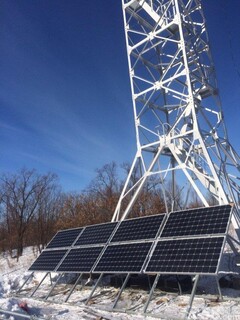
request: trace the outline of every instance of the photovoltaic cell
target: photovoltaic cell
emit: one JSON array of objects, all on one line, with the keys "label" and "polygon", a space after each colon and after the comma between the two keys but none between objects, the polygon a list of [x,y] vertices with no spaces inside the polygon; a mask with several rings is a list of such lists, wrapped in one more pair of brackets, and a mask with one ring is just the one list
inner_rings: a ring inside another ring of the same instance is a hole
[{"label": "photovoltaic cell", "polygon": [[83,228],[77,228],[75,229],[69,229],[61,231],[58,232],[49,243],[46,248],[47,249],[54,248],[67,247],[72,245],[80,233],[82,232]]},{"label": "photovoltaic cell", "polygon": [[47,251],[43,251],[40,255],[31,266],[29,269],[29,270],[34,271],[54,271],[57,266],[66,253],[68,251],[66,250],[60,249],[62,250],[55,250]]},{"label": "photovoltaic cell", "polygon": [[76,240],[75,246],[85,245],[94,244],[102,244],[107,242],[109,238],[117,224],[117,222],[113,222],[111,223],[101,224],[97,225],[87,226],[77,241]]},{"label": "photovoltaic cell", "polygon": [[122,221],[112,239],[111,242],[116,242],[127,241],[147,239],[153,239],[155,238],[161,224],[165,215],[166,214],[160,214],[158,215],[150,216],[146,217],[131,219]]},{"label": "photovoltaic cell", "polygon": [[219,206],[186,210],[187,211],[172,212],[169,217],[161,235],[161,238],[166,237],[191,236],[209,234],[222,234],[226,233],[231,211],[231,205],[222,205],[224,206]]},{"label": "photovoltaic cell", "polygon": [[171,240],[162,240],[158,241],[157,245],[147,265],[145,272],[148,273],[164,273],[169,274],[173,273],[178,274],[215,274],[217,271],[221,252],[225,237],[214,237],[212,238],[194,238]]},{"label": "photovoltaic cell", "polygon": [[85,272],[89,273],[91,270],[96,260],[100,254],[103,248],[102,246],[97,246],[99,247],[90,247],[71,249],[57,270],[59,272],[74,272],[78,273]]},{"label": "photovoltaic cell", "polygon": [[126,273],[130,272],[135,273],[139,273],[141,270],[144,262],[147,256],[151,246],[153,242],[147,242],[143,243],[136,243],[116,245],[109,245],[94,269],[94,272],[103,273],[101,272],[118,273]]}]

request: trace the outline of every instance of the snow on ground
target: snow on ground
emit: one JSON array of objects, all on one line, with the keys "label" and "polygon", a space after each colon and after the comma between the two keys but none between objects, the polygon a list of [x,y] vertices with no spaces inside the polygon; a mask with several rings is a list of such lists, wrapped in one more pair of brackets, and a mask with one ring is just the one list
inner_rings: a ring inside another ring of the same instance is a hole
[{"label": "snow on ground", "polygon": [[[157,318],[162,319],[171,319],[176,320],[184,319],[189,304],[190,294],[179,295],[172,293],[165,293],[157,288],[149,306],[147,315],[143,315],[143,306],[147,300],[148,296],[148,292],[142,289],[130,287],[125,289],[118,302],[115,313],[111,309],[119,289],[107,285],[99,287],[87,306],[84,304],[94,284],[94,282],[89,286],[85,286],[82,290],[80,285],[77,286],[67,303],[64,302],[72,286],[66,283],[66,278],[69,282],[73,276],[65,276],[53,292],[51,296],[45,302],[43,299],[50,290],[50,279],[48,276],[32,298],[30,296],[33,290],[43,277],[45,273],[35,273],[32,281],[25,285],[21,295],[16,293],[17,291],[30,274],[26,271],[38,253],[31,247],[25,249],[23,255],[18,262],[5,253],[0,255],[0,309],[16,312],[27,316],[31,315],[34,319],[69,320],[83,319],[88,320],[98,319],[115,320],[128,320],[132,319],[141,320],[145,319],[152,320]],[[217,292],[216,280],[211,277],[205,277],[200,281],[190,314],[188,319],[211,320],[240,320],[240,290],[232,289],[222,289],[225,301],[220,301],[216,294]],[[234,267],[230,255],[227,254],[222,265],[222,270],[231,267],[233,275],[240,271]],[[20,320],[25,318],[18,316],[10,316],[6,314],[0,314],[0,319]],[[53,281],[58,275],[53,275]],[[119,309],[127,311],[121,313]]]}]

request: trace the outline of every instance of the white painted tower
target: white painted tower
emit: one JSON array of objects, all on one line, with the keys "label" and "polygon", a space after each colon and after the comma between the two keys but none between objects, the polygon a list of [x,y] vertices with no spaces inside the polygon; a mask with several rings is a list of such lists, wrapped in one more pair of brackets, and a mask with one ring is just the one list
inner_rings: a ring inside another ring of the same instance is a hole
[{"label": "white painted tower", "polygon": [[[240,225],[240,193],[239,180],[240,158],[229,142],[221,108],[209,43],[205,20],[200,0],[122,0],[132,98],[136,132],[137,152],[114,214],[112,221],[121,220],[126,218],[145,185],[158,182],[164,195],[171,182],[172,188],[172,210],[179,208],[176,200],[180,192],[185,199],[183,206],[187,207],[189,202],[189,195],[195,193],[204,206],[209,206],[209,193],[216,199],[219,204],[234,203],[236,208],[233,220],[236,229]],[[132,180],[132,172],[138,172],[138,179]],[[176,189],[176,183],[181,187]]]}]

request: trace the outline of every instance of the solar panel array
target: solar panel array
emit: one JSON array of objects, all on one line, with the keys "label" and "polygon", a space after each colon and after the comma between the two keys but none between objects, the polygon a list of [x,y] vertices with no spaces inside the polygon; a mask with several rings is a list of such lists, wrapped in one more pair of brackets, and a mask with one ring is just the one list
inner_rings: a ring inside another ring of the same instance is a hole
[{"label": "solar panel array", "polygon": [[[113,223],[111,223],[88,226],[84,228],[70,229],[59,231],[48,244],[46,248],[29,269],[33,271],[45,271],[68,272],[90,272],[96,260],[100,254],[104,246],[98,244],[105,244],[109,238],[117,224],[117,222]],[[65,246],[67,250],[53,250],[56,248],[60,248]],[[57,263],[54,263],[63,251],[65,251]],[[90,244],[98,245],[94,247],[89,247]],[[62,262],[61,261],[66,254],[66,256]]]},{"label": "solar panel array", "polygon": [[207,208],[193,209],[183,211],[173,212],[169,215],[163,214],[108,223],[89,226],[83,228],[71,229],[58,232],[46,248],[29,269],[35,271],[46,271],[88,273],[140,273],[197,274],[215,274],[218,270],[221,255],[225,241],[231,214],[231,205],[224,205]]}]

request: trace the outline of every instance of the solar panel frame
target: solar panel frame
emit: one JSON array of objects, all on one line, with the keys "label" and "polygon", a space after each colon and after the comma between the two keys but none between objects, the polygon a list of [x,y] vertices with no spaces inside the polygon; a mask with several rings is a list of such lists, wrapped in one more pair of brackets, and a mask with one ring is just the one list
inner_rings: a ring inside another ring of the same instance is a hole
[{"label": "solar panel frame", "polygon": [[[160,240],[156,241],[155,247],[151,253],[149,259],[146,263],[146,265],[143,270],[145,274],[173,274],[182,275],[180,274],[194,275],[198,274],[205,275],[216,275],[218,272],[221,258],[226,241],[226,236],[211,236],[213,237],[208,237],[168,239]],[[208,260],[205,258],[210,257]]]},{"label": "solar panel frame", "polygon": [[[140,273],[152,247],[153,241],[140,242],[115,244],[117,243],[108,245],[98,260],[95,266],[92,271],[92,273],[109,273],[113,274],[115,273],[120,274],[125,273],[123,274],[130,273]],[[137,255],[140,251],[141,255]]]},{"label": "solar panel frame", "polygon": [[[44,250],[33,263],[29,268],[30,269],[27,270],[36,272],[34,271],[43,272],[41,271],[48,272],[54,272],[58,265],[64,257],[68,251],[68,249],[57,249],[55,250]],[[52,264],[52,268],[51,266]]]},{"label": "solar panel frame", "polygon": [[59,248],[70,247],[71,247],[82,233],[84,229],[84,227],[79,227],[81,228],[74,228],[63,230],[58,231],[50,241],[46,247],[45,251],[46,250]]},{"label": "solar panel frame", "polygon": [[141,217],[130,219],[125,220],[121,221],[116,230],[110,242],[111,243],[119,243],[124,242],[137,241],[155,239],[158,234],[160,229],[163,224],[164,219],[167,214],[161,213],[162,214]]},{"label": "solar panel frame", "polygon": [[114,231],[118,223],[119,222],[110,222],[106,223],[98,224],[94,225],[86,226],[83,231],[75,242],[73,247],[79,246],[94,245],[98,245],[107,243]]},{"label": "solar panel frame", "polygon": [[[56,269],[56,272],[77,273],[90,273],[93,267],[101,254],[102,250],[103,250],[104,246],[93,246],[89,247],[83,247],[71,248]],[[82,261],[83,263],[84,261],[84,267],[83,265]]]},{"label": "solar panel frame", "polygon": [[226,234],[228,229],[232,212],[232,207],[229,205],[220,205],[222,206],[207,207],[190,209],[182,211],[178,211],[170,213],[160,233],[159,238],[173,238],[178,237],[210,235],[219,234]]}]

